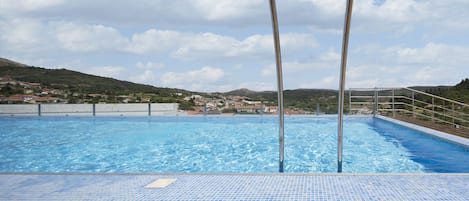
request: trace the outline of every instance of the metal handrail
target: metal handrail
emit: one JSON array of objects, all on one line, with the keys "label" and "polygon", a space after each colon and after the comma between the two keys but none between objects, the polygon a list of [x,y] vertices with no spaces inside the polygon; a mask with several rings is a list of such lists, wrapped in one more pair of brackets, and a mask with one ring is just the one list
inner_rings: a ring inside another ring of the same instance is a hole
[{"label": "metal handrail", "polygon": [[282,69],[281,52],[279,35],[278,24],[276,4],[276,0],[270,0],[271,15],[272,21],[273,35],[275,50],[277,73],[278,96],[278,100],[279,122],[279,172],[284,172],[284,119],[283,86]]},{"label": "metal handrail", "polygon": [[[424,92],[409,88],[351,88],[349,92],[349,107],[350,111],[359,111],[365,107],[370,109],[368,105],[373,105],[373,115],[380,111],[391,112],[394,117],[396,112],[407,112],[413,114],[413,116],[420,116],[431,119],[431,121],[442,122],[462,128],[469,129],[468,125],[469,123],[469,114],[461,110],[469,105],[464,103]],[[374,92],[374,95],[366,96],[365,95],[353,96],[351,92],[367,92],[371,93]],[[416,97],[416,95],[427,97],[423,100]],[[382,93],[382,91],[386,91],[386,95],[380,96],[378,92]],[[362,105],[362,108],[353,108],[353,105]],[[421,114],[415,110],[419,110],[427,114]],[[432,99],[428,103],[428,96]],[[388,105],[388,107],[383,108],[381,107]],[[399,95],[395,95],[397,90]],[[401,108],[404,107],[409,107],[412,109],[406,108]],[[409,91],[412,94],[410,98]]]},{"label": "metal handrail", "polygon": [[424,92],[409,88],[402,88],[404,89],[425,95],[440,99],[450,102],[454,103],[467,107],[469,107],[469,105],[464,103],[463,103],[453,100],[438,96]]},{"label": "metal handrail", "polygon": [[337,156],[338,164],[338,173],[342,173],[342,163],[343,141],[343,118],[344,108],[345,86],[346,68],[349,37],[350,27],[352,14],[353,0],[348,0],[346,5],[346,9],[344,23],[343,37],[342,46],[341,63],[340,76],[339,90],[338,99],[339,104],[338,111],[338,152]]},{"label": "metal handrail", "polygon": [[[462,119],[457,117],[452,116],[442,113],[435,111],[430,110],[422,107],[414,106],[416,108],[429,112],[434,112],[436,114],[447,117],[457,120],[469,123],[469,120]],[[408,104],[404,104],[404,105],[411,106],[413,105]]]}]

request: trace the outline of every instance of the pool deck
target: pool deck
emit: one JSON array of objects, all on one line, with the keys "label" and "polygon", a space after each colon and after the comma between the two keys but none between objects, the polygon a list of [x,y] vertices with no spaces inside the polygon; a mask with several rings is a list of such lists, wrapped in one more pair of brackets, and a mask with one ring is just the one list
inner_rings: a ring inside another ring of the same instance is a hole
[{"label": "pool deck", "polygon": [[[54,174],[46,173],[42,174],[32,173],[21,174],[11,173],[0,173],[0,200],[401,200],[469,200],[469,174],[330,174],[281,174],[277,173],[267,174],[200,174],[196,173],[184,174],[67,174],[60,173]],[[148,188],[144,187],[159,179],[175,179],[174,182],[163,188]]]}]

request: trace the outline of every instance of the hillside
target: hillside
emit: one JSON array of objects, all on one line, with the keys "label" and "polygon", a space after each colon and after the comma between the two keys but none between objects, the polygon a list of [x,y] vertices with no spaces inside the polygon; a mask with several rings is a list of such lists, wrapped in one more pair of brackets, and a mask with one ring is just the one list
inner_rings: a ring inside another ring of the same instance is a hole
[{"label": "hillside", "polygon": [[[293,90],[284,90],[284,100],[286,108],[295,108],[304,110],[309,111],[316,111],[317,107],[319,103],[321,111],[328,113],[333,113],[337,112],[337,90],[321,89],[297,89]],[[270,105],[276,105],[278,100],[277,93],[276,91],[265,91],[259,92],[253,91],[246,89],[239,89],[237,90],[231,91],[224,94],[224,95],[239,96],[244,96],[249,98],[252,100],[258,100],[270,103]]]},{"label": "hillside", "polygon": [[449,90],[444,90],[441,92],[441,96],[454,100],[468,104],[469,104],[469,79],[467,78],[463,80],[455,86],[448,89]]},{"label": "hillside", "polygon": [[[183,89],[163,88],[104,77],[92,75],[65,69],[49,69],[38,67],[30,66],[6,59],[0,58],[0,78],[6,78],[27,83],[35,83],[41,85],[37,88],[25,87],[24,86],[7,84],[0,88],[0,98],[3,98],[5,103],[12,102],[20,103],[26,102],[18,96],[18,101],[9,101],[4,98],[15,99],[14,95],[26,95],[35,96],[39,102],[45,98],[52,98],[45,100],[69,103],[92,103],[103,102],[107,103],[130,102],[177,102],[184,108],[189,109],[194,106],[201,106],[210,101],[214,101],[213,105],[229,102],[235,96],[247,97],[248,100],[259,101],[267,105],[273,106],[277,105],[278,98],[276,91],[254,91],[247,89],[239,89],[224,93],[205,93],[191,92]],[[293,90],[284,90],[285,107],[294,110],[298,109],[306,111],[316,111],[318,103],[322,112],[331,113],[337,112],[337,90],[317,89],[297,89]],[[466,78],[454,87],[448,86],[420,86],[410,87],[419,90],[424,91],[466,103],[469,103],[469,79]],[[190,97],[196,94],[200,95],[204,98],[198,100]],[[50,90],[55,90],[52,94]],[[219,99],[218,103],[215,99]]]},{"label": "hillside", "polygon": [[39,83],[44,86],[56,89],[69,90],[84,93],[96,93],[118,95],[125,95],[131,93],[144,93],[165,94],[178,92],[183,93],[190,93],[187,91],[178,89],[160,88],[148,85],[138,84],[126,81],[122,81],[116,79],[97,76],[82,73],[65,69],[49,69],[38,67],[24,65],[5,59],[0,59],[0,77],[9,77],[15,80],[34,83]]}]

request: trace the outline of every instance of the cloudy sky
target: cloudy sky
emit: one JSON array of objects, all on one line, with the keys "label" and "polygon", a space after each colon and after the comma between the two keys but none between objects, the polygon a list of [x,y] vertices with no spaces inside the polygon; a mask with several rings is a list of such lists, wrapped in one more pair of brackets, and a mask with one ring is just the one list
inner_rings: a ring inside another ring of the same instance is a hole
[{"label": "cloudy sky", "polygon": [[[62,68],[162,87],[174,87],[207,92],[219,91],[223,92],[239,88],[248,88],[254,90],[276,90],[274,50],[268,0],[55,0],[0,0],[0,56],[26,64],[51,68]],[[346,87],[396,87],[416,85],[454,85],[469,76],[469,0],[355,0],[350,39]],[[338,83],[343,22],[346,0],[277,0],[284,71],[284,84],[286,89],[307,88],[321,88],[338,89]]]}]

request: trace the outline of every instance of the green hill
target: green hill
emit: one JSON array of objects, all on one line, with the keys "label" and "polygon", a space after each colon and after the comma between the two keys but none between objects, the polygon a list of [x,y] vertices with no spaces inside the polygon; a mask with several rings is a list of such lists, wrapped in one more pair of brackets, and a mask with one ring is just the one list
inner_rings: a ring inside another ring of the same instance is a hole
[{"label": "green hill", "polygon": [[160,88],[148,85],[138,84],[126,81],[123,81],[111,78],[92,75],[82,73],[65,69],[49,69],[38,67],[28,66],[4,59],[0,59],[0,77],[9,77],[19,81],[39,83],[44,86],[56,89],[68,90],[83,93],[94,93],[118,95],[126,95],[130,93],[151,93],[165,95],[178,92],[181,93],[191,93],[182,89]]},{"label": "green hill", "polygon": [[445,91],[443,91],[442,96],[461,102],[468,104],[469,102],[469,79],[467,78],[466,78],[456,85],[457,86],[452,87]]},{"label": "green hill", "polygon": [[[320,106],[320,110],[327,113],[337,113],[337,96],[338,92],[337,90],[321,89],[296,89],[294,90],[284,90],[284,104],[286,108],[295,108],[302,109],[308,111],[316,111],[318,103]],[[276,105],[278,100],[277,93],[276,91],[263,91],[261,92],[251,91],[247,89],[239,89],[225,93],[225,95],[244,96],[249,98],[253,100],[259,100],[264,101],[272,105]]]}]

